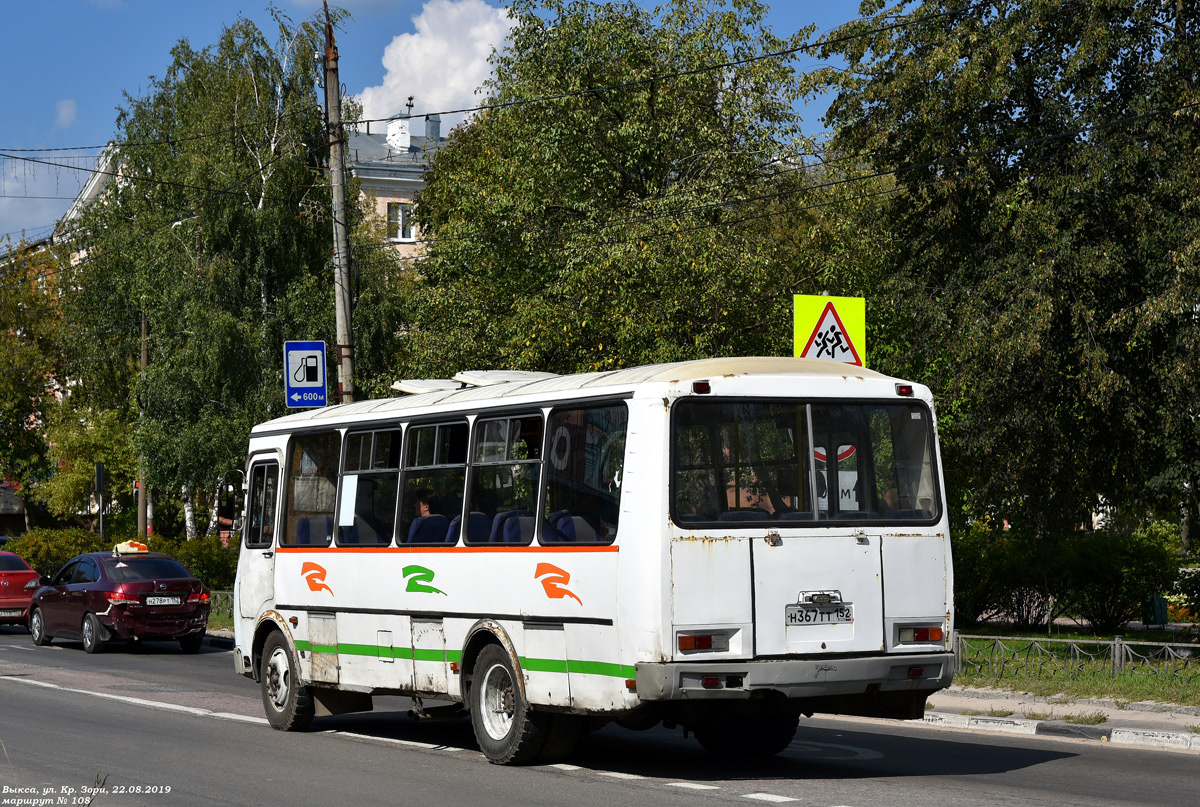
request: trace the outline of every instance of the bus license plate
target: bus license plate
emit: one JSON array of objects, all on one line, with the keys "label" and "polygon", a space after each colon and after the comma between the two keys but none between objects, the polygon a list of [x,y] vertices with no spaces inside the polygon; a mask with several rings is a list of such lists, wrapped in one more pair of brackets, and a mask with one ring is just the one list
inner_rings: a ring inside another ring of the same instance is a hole
[{"label": "bus license plate", "polygon": [[785,621],[787,625],[809,625],[853,623],[853,606],[850,602],[825,605],[799,604],[788,604],[785,609]]},{"label": "bus license plate", "polygon": [[182,602],[179,596],[148,596],[146,602],[147,605],[152,606],[159,606],[178,605]]}]

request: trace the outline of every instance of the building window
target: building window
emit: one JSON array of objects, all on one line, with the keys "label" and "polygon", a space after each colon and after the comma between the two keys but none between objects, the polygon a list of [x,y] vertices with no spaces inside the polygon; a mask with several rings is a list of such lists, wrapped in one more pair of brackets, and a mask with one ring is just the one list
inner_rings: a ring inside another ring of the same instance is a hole
[{"label": "building window", "polygon": [[394,241],[410,242],[415,240],[412,218],[412,205],[398,202],[388,202],[387,207],[387,216],[388,238]]}]

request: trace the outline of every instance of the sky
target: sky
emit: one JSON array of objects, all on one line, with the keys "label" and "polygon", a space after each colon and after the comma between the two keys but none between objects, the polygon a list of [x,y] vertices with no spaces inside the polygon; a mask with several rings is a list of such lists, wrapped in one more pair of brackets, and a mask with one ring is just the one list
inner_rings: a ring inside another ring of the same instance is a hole
[{"label": "sky", "polygon": [[[74,199],[104,144],[114,137],[116,115],[126,93],[137,98],[148,92],[150,76],[161,76],[172,61],[171,49],[184,38],[197,50],[215,45],[223,29],[243,16],[255,22],[273,43],[275,27],[263,0],[0,0],[0,13],[6,32],[0,61],[7,79],[0,87],[0,241],[46,238]],[[488,77],[487,59],[493,47],[502,44],[510,24],[499,0],[334,0],[353,15],[337,36],[340,78],[346,92],[361,99],[367,119],[403,114],[411,94],[414,116],[467,107],[479,102],[474,90]],[[773,0],[768,22],[780,38],[814,22],[822,32],[857,16],[858,0]],[[274,6],[297,23],[322,12],[321,0],[274,0]],[[805,113],[805,125],[819,131],[818,112]],[[462,118],[443,116],[443,134]],[[795,65],[801,70],[815,66],[801,57]],[[421,123],[414,123],[413,134],[422,134]],[[644,5],[655,6],[654,0],[637,0]]]}]

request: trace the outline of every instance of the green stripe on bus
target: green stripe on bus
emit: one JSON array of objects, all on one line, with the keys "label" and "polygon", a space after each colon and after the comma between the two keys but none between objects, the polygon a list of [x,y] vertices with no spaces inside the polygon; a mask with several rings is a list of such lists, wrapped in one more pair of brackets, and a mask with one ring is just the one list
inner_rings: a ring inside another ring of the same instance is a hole
[{"label": "green stripe on bus", "polygon": [[[297,650],[318,653],[336,653],[341,655],[400,659],[427,662],[461,663],[463,652],[427,649],[360,644],[340,643],[336,645],[315,645],[305,640],[295,641]],[[563,674],[571,673],[633,679],[636,675],[635,667],[606,662],[569,659],[549,659],[526,657],[518,657],[522,668],[529,671]]]}]

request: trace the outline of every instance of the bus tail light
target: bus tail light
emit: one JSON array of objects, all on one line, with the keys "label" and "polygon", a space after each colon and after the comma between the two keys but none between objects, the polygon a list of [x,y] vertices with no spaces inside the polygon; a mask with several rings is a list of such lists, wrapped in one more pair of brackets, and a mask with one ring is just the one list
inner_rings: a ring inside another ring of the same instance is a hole
[{"label": "bus tail light", "polygon": [[713,632],[709,633],[682,633],[677,636],[677,645],[680,652],[704,652],[708,651],[725,652],[729,650],[730,640],[729,635],[724,632]]},{"label": "bus tail light", "polygon": [[934,643],[943,641],[944,633],[942,627],[918,627],[914,628],[900,628],[898,635],[900,643]]},{"label": "bus tail light", "polygon": [[897,395],[901,396],[910,397],[914,395],[914,390],[913,385],[909,384],[897,383],[895,387]]},{"label": "bus tail light", "polygon": [[701,684],[704,689],[717,689],[721,688],[721,681],[719,676],[711,675],[701,677]]}]

